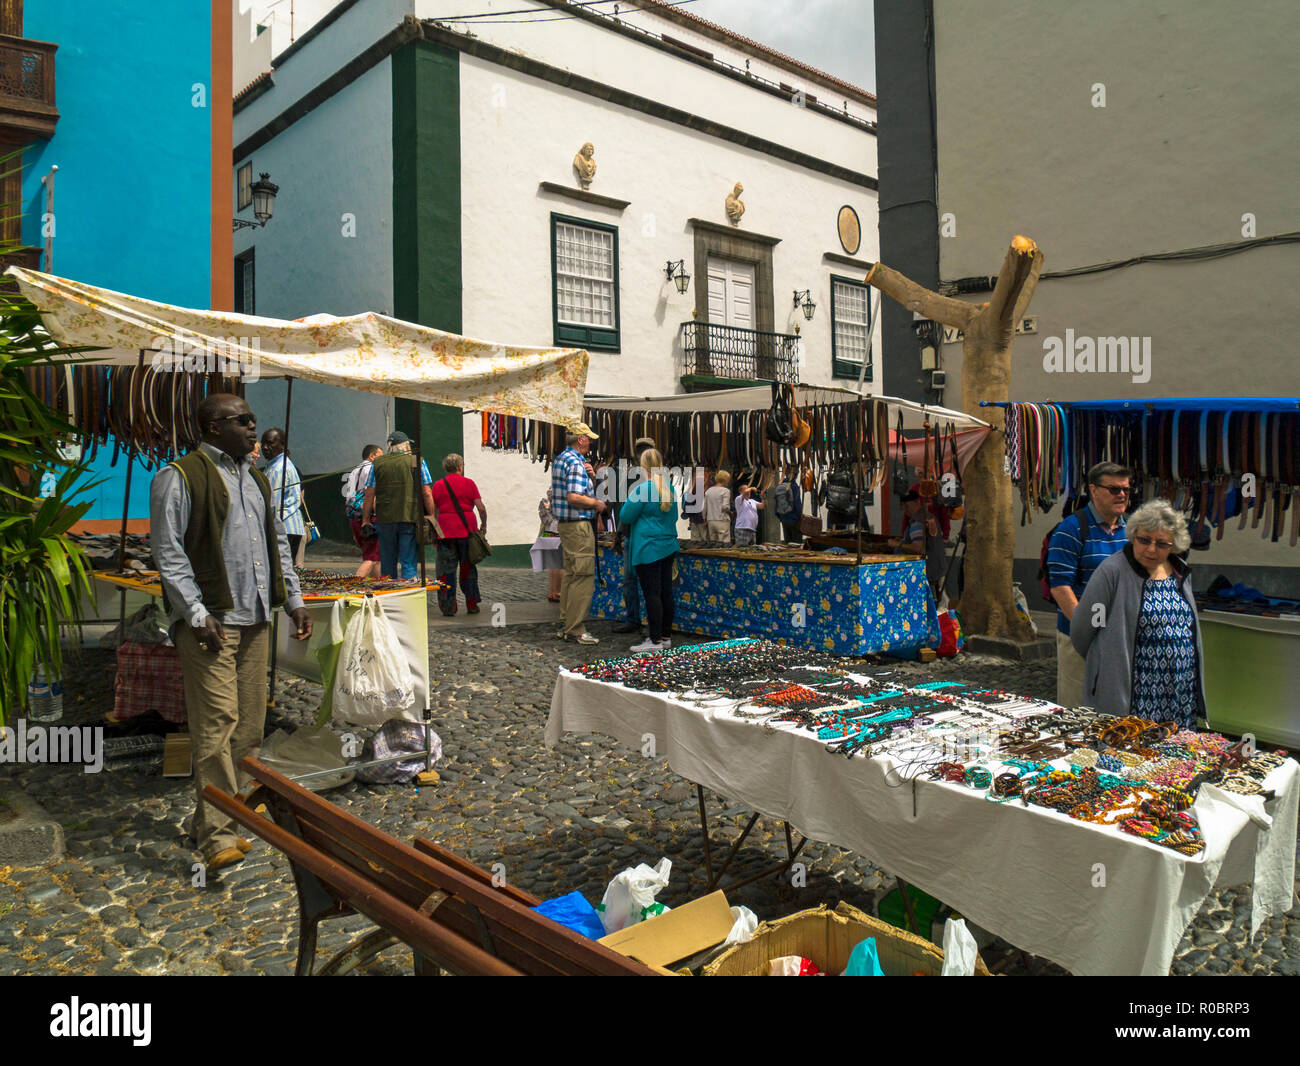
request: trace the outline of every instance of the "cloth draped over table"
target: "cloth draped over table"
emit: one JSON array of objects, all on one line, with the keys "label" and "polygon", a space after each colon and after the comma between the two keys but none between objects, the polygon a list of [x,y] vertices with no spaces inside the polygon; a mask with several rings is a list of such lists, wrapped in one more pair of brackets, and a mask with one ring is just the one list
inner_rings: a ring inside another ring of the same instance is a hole
[{"label": "cloth draped over table", "polygon": [[474,410],[492,410],[549,421],[570,422],[580,418],[590,356],[582,349],[523,347],[476,340],[373,313],[339,317],[322,315],[291,321],[170,305],[12,266],[6,272],[37,307],[51,336],[61,344],[104,349],[90,356],[93,362],[136,367],[142,349],[145,365],[157,369],[219,372],[253,381],[257,377],[288,376],[341,387]]},{"label": "cloth draped over table", "polygon": [[1022,497],[1022,524],[1035,508],[1047,513],[1063,496],[1068,502],[1084,494],[1087,471],[1098,462],[1111,461],[1129,467],[1144,498],[1166,497],[1193,519],[1199,531],[1215,525],[1220,539],[1228,518],[1240,516],[1238,527],[1262,528],[1262,536],[1278,542],[1289,524],[1291,547],[1300,542],[1300,508],[1292,497],[1300,497],[1300,397],[1209,397],[1064,403],[1007,403],[1006,408],[1006,466]]}]

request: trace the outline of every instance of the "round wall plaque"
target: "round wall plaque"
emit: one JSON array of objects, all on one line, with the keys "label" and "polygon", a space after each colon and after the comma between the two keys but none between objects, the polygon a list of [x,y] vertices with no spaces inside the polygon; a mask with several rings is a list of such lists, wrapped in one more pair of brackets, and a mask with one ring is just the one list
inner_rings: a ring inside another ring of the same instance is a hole
[{"label": "round wall plaque", "polygon": [[857,254],[861,241],[861,230],[860,223],[857,213],[851,206],[846,205],[840,208],[837,221],[838,234],[844,251],[851,256]]}]

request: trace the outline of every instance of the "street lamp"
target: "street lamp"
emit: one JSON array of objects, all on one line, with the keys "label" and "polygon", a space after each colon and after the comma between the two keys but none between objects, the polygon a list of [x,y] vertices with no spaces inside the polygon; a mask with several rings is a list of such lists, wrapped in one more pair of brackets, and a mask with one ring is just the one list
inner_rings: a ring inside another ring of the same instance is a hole
[{"label": "street lamp", "polygon": [[233,229],[263,227],[272,217],[275,199],[278,192],[278,186],[270,181],[268,172],[261,172],[259,181],[251,184],[252,204],[256,222],[233,218]]},{"label": "street lamp", "polygon": [[679,293],[685,294],[689,285],[691,275],[684,270],[684,260],[679,260],[675,262],[669,261],[666,266],[666,274],[669,280],[674,282]]},{"label": "street lamp", "polygon": [[802,291],[795,291],[793,301],[794,307],[801,307],[805,320],[812,321],[817,306],[811,297],[810,289]]}]

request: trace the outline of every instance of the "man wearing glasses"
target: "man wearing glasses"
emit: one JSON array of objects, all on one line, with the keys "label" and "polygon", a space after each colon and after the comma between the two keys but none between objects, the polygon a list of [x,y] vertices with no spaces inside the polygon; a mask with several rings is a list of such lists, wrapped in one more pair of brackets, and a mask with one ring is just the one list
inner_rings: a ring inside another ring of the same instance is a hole
[{"label": "man wearing glasses", "polygon": [[1090,504],[1059,522],[1051,537],[1046,561],[1051,593],[1057,604],[1057,703],[1069,707],[1082,705],[1085,661],[1075,650],[1070,638],[1070,624],[1080,596],[1098,566],[1111,555],[1122,550],[1126,542],[1124,514],[1131,498],[1131,475],[1128,469],[1115,463],[1103,462],[1094,466],[1088,473]]},{"label": "man wearing glasses", "polygon": [[234,821],[205,803],[201,790],[210,783],[228,794],[236,793],[240,759],[255,753],[263,739],[266,710],[270,618],[281,606],[291,618],[296,639],[305,641],[313,630],[266,476],[253,467],[249,457],[257,441],[256,422],[245,400],[233,394],[212,394],[199,403],[196,417],[202,440],[196,449],[158,471],[150,490],[151,547],[160,575],[169,629],[181,662],[189,727],[194,746],[194,781],[198,798],[192,832],[209,872],[241,861],[252,844],[236,835]]}]

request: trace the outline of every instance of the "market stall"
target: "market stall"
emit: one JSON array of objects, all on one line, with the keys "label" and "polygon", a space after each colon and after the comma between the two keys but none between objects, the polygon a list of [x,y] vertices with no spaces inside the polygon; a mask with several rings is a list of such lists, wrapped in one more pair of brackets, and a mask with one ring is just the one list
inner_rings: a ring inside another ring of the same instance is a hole
[{"label": "market stall", "polygon": [[[858,656],[883,651],[908,656],[938,636],[936,609],[926,578],[924,559],[898,555],[856,557],[848,553],[733,548],[728,550],[686,549],[678,555],[674,629],[714,637],[759,636],[801,647]],[[623,554],[602,544],[592,617],[623,619]]]},{"label": "market stall", "polygon": [[[1006,468],[1021,492],[1022,524],[1035,510],[1044,512],[1084,496],[1087,470],[1099,461],[1113,461],[1130,468],[1141,499],[1166,498],[1187,516],[1194,547],[1208,549],[1230,529],[1277,543],[1285,537],[1292,548],[1300,544],[1300,397],[1202,397],[1047,403],[1006,403]],[[1197,596],[1203,646],[1208,721],[1211,727],[1300,747],[1300,712],[1294,697],[1300,661],[1300,615],[1296,606],[1262,595],[1235,597],[1208,595],[1204,589]]]},{"label": "market stall", "polygon": [[620,660],[602,660],[559,673],[546,732],[548,746],[567,733],[602,733],[643,752],[648,734],[675,773],[764,815],[785,821],[809,838],[851,849],[950,905],[984,928],[1077,974],[1165,974],[1185,929],[1213,888],[1252,883],[1251,935],[1268,918],[1292,906],[1300,768],[1282,754],[1246,752],[1214,734],[1175,733],[1154,723],[1109,719],[954,682],[896,682],[833,658],[743,639]]},{"label": "market stall", "polygon": [[[42,325],[58,344],[95,351],[57,357],[56,362],[96,363],[110,368],[108,375],[83,374],[78,388],[58,386],[56,373],[47,397],[91,440],[110,434],[131,459],[140,453],[162,462],[197,444],[195,410],[204,393],[238,386],[246,378],[285,376],[289,381],[284,428],[289,433],[294,378],[430,403],[503,411],[511,415],[567,422],[579,416],[589,357],[585,350],[510,346],[471,339],[373,313],[341,317],[318,315],[292,321],[173,306],[13,266],[4,271],[42,312]],[[271,694],[274,699],[275,672],[283,647],[277,614],[273,622]],[[127,468],[119,568],[124,563],[131,465]],[[418,658],[427,696],[427,634]],[[417,418],[413,471],[418,470],[420,422]],[[126,587],[121,592],[120,624],[125,623]],[[421,584],[428,587],[422,551]]]}]

